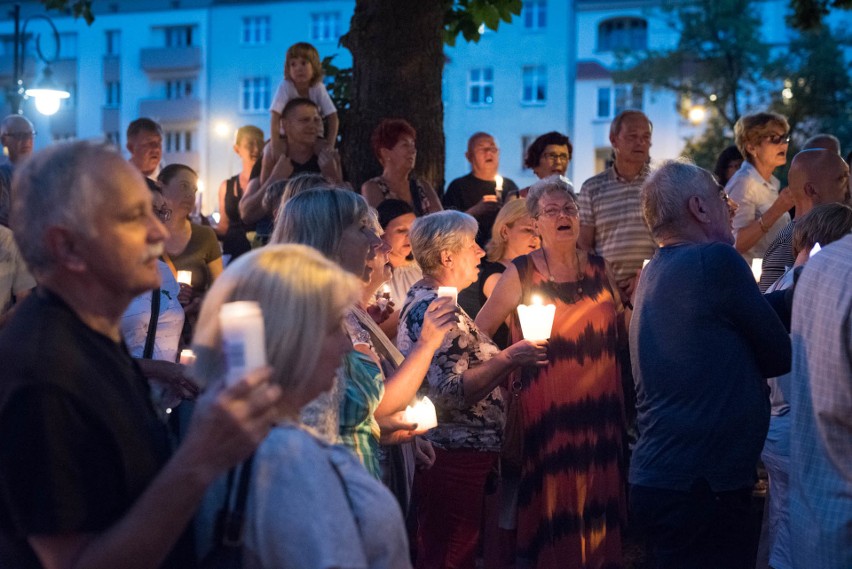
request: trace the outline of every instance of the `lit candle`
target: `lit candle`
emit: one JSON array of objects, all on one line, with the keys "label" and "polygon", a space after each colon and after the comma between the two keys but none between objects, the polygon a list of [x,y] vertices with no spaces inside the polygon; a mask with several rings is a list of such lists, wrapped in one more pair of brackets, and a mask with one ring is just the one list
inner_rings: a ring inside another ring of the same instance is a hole
[{"label": "lit candle", "polygon": [[821,251],[821,247],[819,243],[817,241],[809,253],[809,258],[812,257]]},{"label": "lit candle", "polygon": [[642,268],[644,269],[649,263],[651,261],[648,259],[644,259],[646,260],[643,260]]},{"label": "lit candle", "polygon": [[454,303],[457,304],[458,291],[457,287],[446,287],[440,286],[442,287],[438,287],[438,291],[437,293],[438,297],[448,297],[452,298]]},{"label": "lit candle", "polygon": [[190,285],[191,287],[192,281],[192,271],[186,270],[178,270],[177,273],[177,282],[183,284]]},{"label": "lit candle", "polygon": [[751,267],[755,280],[759,282],[761,277],[762,272],[762,268],[763,258],[754,258],[751,263]]},{"label": "lit candle", "polygon": [[191,349],[183,349],[180,353],[180,357],[179,361],[181,365],[188,366],[192,365],[195,361],[196,357],[194,353]]},{"label": "lit candle", "polygon": [[405,418],[408,423],[417,423],[417,430],[426,430],[431,429],[437,426],[436,410],[434,404],[430,401],[428,397],[424,397],[413,406],[407,406],[405,412]]},{"label": "lit candle", "polygon": [[498,200],[502,200],[502,195],[504,182],[504,178],[500,175],[498,173],[495,177],[495,192]]},{"label": "lit candle", "polygon": [[221,305],[219,312],[219,321],[221,329],[222,348],[227,368],[226,384],[230,385],[236,383],[250,371],[266,364],[265,335],[265,327],[262,313],[259,303],[252,301],[236,301]]},{"label": "lit candle", "polygon": [[532,295],[532,305],[519,305],[517,309],[523,334],[525,339],[535,341],[542,340],[546,340],[550,338],[555,314],[555,305],[552,304],[544,305],[542,299],[539,295]]},{"label": "lit candle", "polygon": [[384,284],[382,288],[382,293],[384,297],[390,299],[391,289],[390,285],[386,284]]}]

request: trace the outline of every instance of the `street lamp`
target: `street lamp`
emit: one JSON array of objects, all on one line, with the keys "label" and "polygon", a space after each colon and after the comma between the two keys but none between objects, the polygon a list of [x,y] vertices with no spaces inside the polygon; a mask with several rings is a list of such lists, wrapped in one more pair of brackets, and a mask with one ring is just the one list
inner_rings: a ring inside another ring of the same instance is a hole
[{"label": "street lamp", "polygon": [[[20,17],[20,5],[16,4],[13,11],[14,19],[14,67],[16,110],[17,114],[23,114],[23,102],[25,98],[34,98],[37,111],[45,115],[53,115],[58,111],[61,99],[66,99],[70,97],[70,93],[66,90],[59,88],[53,80],[50,65],[59,58],[60,50],[60,41],[59,32],[50,18],[41,14],[34,15],[26,19],[21,26]],[[52,59],[46,58],[42,51],[40,42],[41,36],[36,34],[35,41],[36,53],[45,66],[42,80],[38,82],[34,88],[25,88],[23,82],[25,50],[27,39],[26,32],[28,24],[35,19],[43,20],[49,25],[53,33],[55,45],[55,53]]]}]

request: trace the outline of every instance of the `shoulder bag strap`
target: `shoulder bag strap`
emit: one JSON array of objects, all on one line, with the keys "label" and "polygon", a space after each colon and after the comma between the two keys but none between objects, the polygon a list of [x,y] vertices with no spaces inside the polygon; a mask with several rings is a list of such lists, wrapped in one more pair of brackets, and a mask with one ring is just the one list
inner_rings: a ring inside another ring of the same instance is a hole
[{"label": "shoulder bag strap", "polygon": [[[224,516],[221,532],[221,541],[224,545],[234,547],[242,545],[243,535],[243,530],[245,523],[245,512],[254,456],[254,454],[243,463],[238,480],[236,499],[233,508],[228,508],[227,511],[223,512]],[[229,485],[228,494],[230,494],[230,489],[233,473],[229,473]],[[226,496],[226,505],[229,496]]]},{"label": "shoulder bag strap", "polygon": [[152,291],[151,311],[145,343],[142,357],[145,359],[151,359],[153,354],[157,325],[160,311],[161,293],[161,289],[158,287]]}]

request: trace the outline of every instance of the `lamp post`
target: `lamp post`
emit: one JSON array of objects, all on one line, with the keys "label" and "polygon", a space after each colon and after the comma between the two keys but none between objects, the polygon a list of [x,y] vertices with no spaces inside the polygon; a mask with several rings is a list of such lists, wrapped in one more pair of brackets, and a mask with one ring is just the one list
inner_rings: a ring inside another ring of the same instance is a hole
[{"label": "lamp post", "polygon": [[[27,98],[34,98],[37,110],[44,115],[52,115],[58,111],[61,99],[65,99],[71,97],[69,92],[56,86],[49,65],[58,59],[60,54],[60,38],[58,30],[50,18],[45,15],[37,14],[28,18],[21,23],[20,18],[20,5],[16,4],[13,11],[14,19],[14,77],[15,81],[14,94],[16,99],[15,108],[17,114],[23,114],[23,101]],[[25,88],[23,81],[25,53],[27,38],[26,34],[28,23],[37,19],[46,22],[52,30],[55,46],[55,53],[52,59],[45,58],[41,48],[40,35],[35,36],[36,53],[45,66],[43,79],[33,88]]]}]

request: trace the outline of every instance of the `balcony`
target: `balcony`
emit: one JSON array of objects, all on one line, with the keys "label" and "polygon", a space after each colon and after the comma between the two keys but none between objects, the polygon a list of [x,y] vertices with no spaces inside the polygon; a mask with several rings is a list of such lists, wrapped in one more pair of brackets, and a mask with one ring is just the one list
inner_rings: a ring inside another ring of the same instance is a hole
[{"label": "balcony", "polygon": [[201,120],[201,105],[200,100],[194,98],[170,99],[148,99],[140,101],[139,116],[148,117],[161,123],[178,123],[196,122]]},{"label": "balcony", "polygon": [[102,132],[116,132],[120,131],[120,112],[118,107],[102,107]]},{"label": "balcony", "polygon": [[182,46],[176,47],[148,48],[141,50],[140,61],[142,69],[148,73],[161,73],[198,71],[202,67],[201,48],[197,46]]}]

